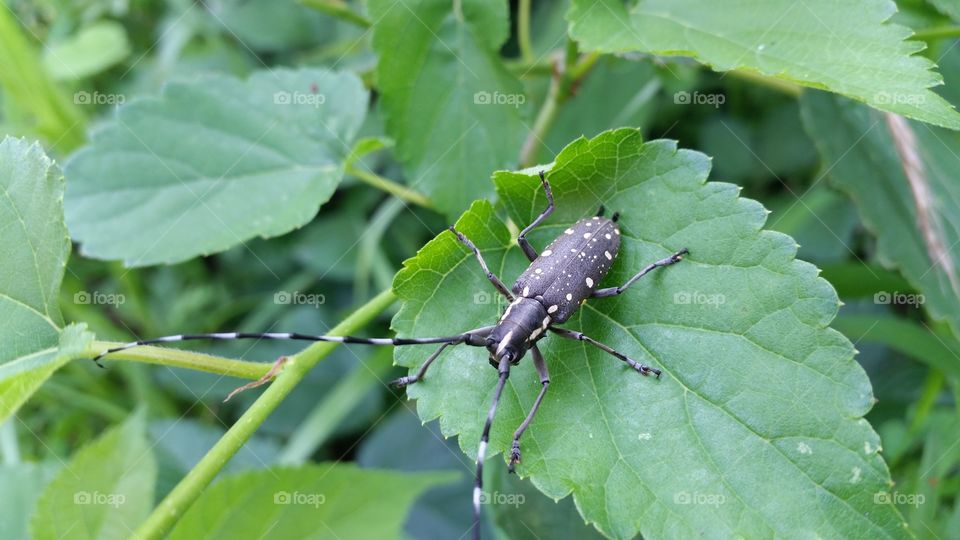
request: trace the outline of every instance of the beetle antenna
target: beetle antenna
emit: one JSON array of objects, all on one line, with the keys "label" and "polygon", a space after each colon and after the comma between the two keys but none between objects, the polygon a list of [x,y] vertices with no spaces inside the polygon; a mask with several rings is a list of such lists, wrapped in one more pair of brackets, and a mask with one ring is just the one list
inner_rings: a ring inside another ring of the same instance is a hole
[{"label": "beetle antenna", "polygon": [[482,497],[483,475],[483,465],[491,428],[498,405],[509,374],[510,366],[510,355],[506,354],[500,359],[498,367],[499,378],[491,405],[484,426],[477,454],[477,463],[475,484],[473,495],[474,523],[473,536],[474,540],[480,540],[480,512]]},{"label": "beetle antenna", "polygon": [[596,216],[601,217],[604,215],[605,211],[605,206],[601,204],[596,215]]},{"label": "beetle antenna", "polygon": [[384,345],[400,346],[409,345],[442,344],[466,344],[472,346],[482,346],[486,344],[484,339],[493,327],[483,327],[456,335],[436,337],[414,338],[370,338],[350,336],[336,336],[270,332],[266,333],[224,332],[200,334],[186,334],[167,336],[145,340],[139,340],[108,349],[92,359],[98,366],[103,367],[99,361],[106,355],[141,346],[195,340],[233,340],[244,339],[267,340],[285,340],[340,343],[349,344]]},{"label": "beetle antenna", "polygon": [[620,214],[619,212],[613,212],[615,213],[611,216],[611,220],[614,222],[616,222],[619,220]]}]

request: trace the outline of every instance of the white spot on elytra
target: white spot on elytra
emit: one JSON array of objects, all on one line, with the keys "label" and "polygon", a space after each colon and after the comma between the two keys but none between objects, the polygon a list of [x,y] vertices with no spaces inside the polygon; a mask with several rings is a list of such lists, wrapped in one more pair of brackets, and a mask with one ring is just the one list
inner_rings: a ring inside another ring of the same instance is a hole
[{"label": "white spot on elytra", "polygon": [[614,229],[615,234],[619,236],[621,234],[619,229]]},{"label": "white spot on elytra", "polygon": [[548,308],[547,312],[553,314],[551,313],[555,313],[558,309],[558,305],[553,305]]},{"label": "white spot on elytra", "polygon": [[591,237],[591,233],[584,233],[583,236],[583,238],[588,239]]},{"label": "white spot on elytra", "polygon": [[593,287],[594,283],[593,279],[589,277],[588,276],[585,280],[586,283],[588,287]]},{"label": "white spot on elytra", "polygon": [[553,251],[549,250],[545,250],[541,255],[541,256],[546,257],[551,255]]},{"label": "white spot on elytra", "polygon": [[573,294],[569,293],[566,295],[566,299],[569,301],[573,300],[572,299],[572,295]]},{"label": "white spot on elytra", "polygon": [[593,224],[589,222],[586,222],[585,226],[586,225],[588,227],[589,227]]},{"label": "white spot on elytra", "polygon": [[605,238],[609,240],[610,239],[612,239],[612,237],[608,232],[606,235],[605,233]]},{"label": "white spot on elytra", "polygon": [[564,231],[566,233],[564,234],[570,235],[574,233],[574,230],[571,228],[569,228]]},{"label": "white spot on elytra", "polygon": [[612,260],[612,256],[610,252],[609,251],[605,251],[604,253],[605,257],[609,260]]},{"label": "white spot on elytra", "polygon": [[537,268],[535,271],[536,274],[538,274],[542,273],[542,269],[541,268]]},{"label": "white spot on elytra", "polygon": [[551,320],[552,319],[548,316],[544,318],[542,322],[542,328],[545,329],[546,329],[549,324]]},{"label": "white spot on elytra", "polygon": [[526,297],[529,295],[529,286],[525,286],[522,292],[522,294],[525,298]]}]

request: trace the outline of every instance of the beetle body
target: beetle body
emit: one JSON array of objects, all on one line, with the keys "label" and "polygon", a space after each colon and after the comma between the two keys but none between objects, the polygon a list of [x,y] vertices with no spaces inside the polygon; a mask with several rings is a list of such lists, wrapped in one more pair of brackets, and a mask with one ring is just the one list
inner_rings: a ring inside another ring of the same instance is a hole
[{"label": "beetle body", "polygon": [[[395,386],[405,386],[422,381],[429,367],[448,346],[459,345],[488,348],[491,363],[498,371],[498,380],[482,432],[478,449],[473,501],[474,517],[473,537],[478,540],[483,480],[482,468],[495,413],[512,366],[516,364],[530,351],[533,365],[540,379],[541,389],[525,419],[514,433],[508,469],[511,473],[520,461],[520,437],[530,425],[543,400],[550,383],[549,369],[537,343],[549,331],[562,338],[576,340],[593,346],[622,361],[639,374],[660,376],[661,370],[647,366],[580,332],[555,326],[568,320],[589,297],[600,298],[618,295],[649,272],[679,262],[688,251],[685,247],[665,258],[649,264],[624,283],[616,287],[598,289],[600,282],[608,273],[619,253],[620,235],[616,214],[610,219],[599,216],[580,220],[564,231],[539,254],[525,236],[550,216],[554,208],[553,195],[542,171],[540,177],[548,203],[547,208],[518,235],[517,242],[531,264],[514,283],[512,291],[489,269],[480,250],[464,235],[451,226],[452,231],[461,243],[471,250],[491,283],[510,303],[497,323],[450,336],[428,337],[372,338],[291,333],[260,333],[224,332],[208,334],[185,334],[138,341],[108,349],[95,357],[95,362],[106,355],[143,345],[202,339],[230,340],[239,339],[297,340],[378,345],[441,345],[423,363],[417,372],[393,381]],[[282,357],[263,378],[240,389],[269,382],[283,363]]]},{"label": "beetle body", "polygon": [[620,231],[615,221],[599,216],[578,221],[557,237],[530,265],[515,282],[512,288],[517,297],[507,308],[496,326],[486,339],[491,364],[497,366],[501,357],[509,356],[511,363],[516,364],[536,341],[543,337],[548,327],[567,321],[591,295],[609,271],[618,253],[620,241]]}]

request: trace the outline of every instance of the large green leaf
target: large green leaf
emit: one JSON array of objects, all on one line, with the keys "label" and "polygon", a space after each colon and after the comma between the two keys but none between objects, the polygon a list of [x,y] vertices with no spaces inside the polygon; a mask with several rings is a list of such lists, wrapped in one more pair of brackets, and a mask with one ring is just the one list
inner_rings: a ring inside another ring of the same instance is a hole
[{"label": "large green leaf", "polygon": [[914,54],[923,48],[923,43],[904,41],[912,34],[908,28],[886,22],[896,9],[895,3],[884,0],[859,0],[848,2],[821,0],[747,0],[723,3],[707,0],[640,0],[626,5],[620,0],[574,0],[569,15],[571,33],[585,48],[610,52],[637,50],[654,54],[691,56],[718,70],[746,69],[811,87],[827,89],[861,101],[877,108],[954,129],[960,128],[960,116],[948,102],[928,89],[943,82],[930,60]]},{"label": "large green leaf", "polygon": [[[889,291],[879,300],[888,303],[921,302],[934,317],[948,320],[956,333],[960,336],[960,284],[957,276],[960,260],[954,248],[960,240],[960,187],[955,179],[960,160],[960,138],[957,133],[916,122],[907,124],[914,134],[926,191],[914,191],[906,176],[887,121],[883,114],[840,97],[818,92],[803,96],[802,107],[807,129],[818,146],[833,183],[854,199],[864,224],[877,236],[877,256],[883,266],[899,269],[913,286],[923,292],[923,298],[902,294],[907,291]],[[928,193],[936,202],[928,207],[926,219],[920,221],[918,213],[918,194]],[[936,240],[924,234],[921,225],[923,221]]]},{"label": "large green leaf", "polygon": [[170,540],[202,538],[211,540],[245,538],[272,539],[307,539],[398,538],[409,507],[424,490],[451,480],[451,473],[430,473],[406,474],[388,471],[363,470],[348,464],[326,464],[242,473],[224,478],[203,493],[182,518],[169,536]]},{"label": "large green leaf", "polygon": [[[812,265],[795,259],[796,242],[784,234],[762,230],[767,213],[759,203],[739,198],[736,185],[708,182],[709,159],[700,153],[679,149],[670,141],[643,142],[637,130],[621,129],[571,143],[557,158],[550,174],[558,211],[530,239],[541,247],[576,219],[594,214],[599,205],[622,212],[623,246],[605,286],[622,282],[644,265],[686,246],[691,250],[688,259],[645,278],[620,297],[588,302],[567,324],[664,371],[662,380],[642,377],[617,360],[582,343],[550,336],[541,344],[553,377],[541,411],[524,438],[520,472],[551,498],[572,494],[582,515],[611,538],[633,538],[639,531],[646,538],[809,536],[906,537],[901,518],[891,504],[875,504],[875,493],[887,489],[891,478],[879,451],[879,437],[862,417],[872,405],[872,389],[846,338],[828,327],[840,304],[834,291]],[[400,335],[438,335],[489,324],[499,315],[496,305],[488,300],[491,288],[469,252],[446,231],[406,263],[394,284],[404,303],[393,324]],[[444,435],[458,435],[462,449],[474,456],[496,377],[485,351],[461,347],[448,351],[423,382],[408,388],[423,420],[440,417]],[[493,269],[509,282],[527,265],[491,205],[481,200],[456,225],[479,246]],[[540,387],[529,359],[512,372],[492,434],[491,452],[503,452]],[[517,224],[528,224],[546,204],[534,170],[497,174],[494,182],[511,217]],[[411,368],[422,363],[426,351],[398,347],[396,361]]]},{"label": "large green leaf", "polygon": [[86,342],[92,337],[79,326],[71,326],[61,335],[62,322],[58,304],[60,287],[70,246],[63,220],[63,176],[39,145],[22,139],[5,138],[0,144],[0,185],[3,195],[0,199],[0,291],[0,333],[0,421],[8,417],[62,364],[82,351]]},{"label": "large green leaf", "polygon": [[121,107],[113,120],[93,135],[91,144],[77,153],[67,164],[67,221],[73,238],[82,243],[81,251],[94,258],[119,259],[132,266],[175,262],[220,251],[256,236],[268,237],[283,234],[308,222],[329,198],[343,175],[343,160],[367,110],[368,95],[359,79],[351,74],[305,69],[296,71],[276,70],[256,72],[246,82],[222,75],[210,75],[188,82],[170,82],[159,97],[139,100]]},{"label": "large green leaf", "polygon": [[444,0],[373,0],[369,6],[374,25],[374,47],[379,55],[377,78],[389,135],[397,141],[397,153],[404,165],[411,186],[428,194],[437,208],[451,216],[456,216],[475,199],[492,195],[492,188],[486,178],[487,172],[515,164],[527,129],[521,119],[524,97],[521,85],[503,66],[496,52],[508,36],[508,7],[505,1],[464,0],[459,2]]},{"label": "large green leaf", "polygon": [[101,540],[130,538],[132,532],[147,516],[153,505],[156,464],[152,449],[146,437],[144,413],[136,413],[122,424],[109,430],[96,440],[80,449],[64,466],[47,486],[40,498],[31,521],[32,538],[39,540],[97,539]]}]

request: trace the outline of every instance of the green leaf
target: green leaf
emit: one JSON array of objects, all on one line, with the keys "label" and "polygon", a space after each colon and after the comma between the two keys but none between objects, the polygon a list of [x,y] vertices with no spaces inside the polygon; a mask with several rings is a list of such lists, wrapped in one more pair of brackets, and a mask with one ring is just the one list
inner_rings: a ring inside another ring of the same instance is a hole
[{"label": "green leaf", "polygon": [[47,486],[37,503],[37,508],[31,522],[32,537],[36,540],[55,539],[59,540],[96,538],[100,540],[129,538],[132,532],[147,516],[153,504],[153,494],[156,471],[156,462],[145,434],[145,422],[143,413],[136,413],[121,425],[112,428],[96,440],[80,449]]},{"label": "green leaf", "polygon": [[130,47],[124,27],[119,23],[111,21],[101,21],[82,29],[68,39],[45,48],[43,59],[44,67],[53,78],[60,80],[73,80],[85,78],[103,71],[120,62],[130,54]]},{"label": "green leaf", "polygon": [[877,108],[953,129],[960,129],[960,116],[949,103],[928,89],[943,83],[932,61],[914,54],[923,49],[923,43],[904,41],[912,34],[908,28],[886,22],[895,11],[895,3],[884,0],[859,0],[851,2],[759,0],[721,4],[707,0],[643,0],[628,6],[619,0],[574,0],[568,15],[571,35],[585,48],[607,52],[640,51],[654,54],[691,56],[719,71],[746,69],[814,88],[826,89],[858,100]]},{"label": "green leaf", "polygon": [[[907,279],[923,296],[906,295],[899,297],[904,302],[915,298],[935,318],[948,320],[956,335],[960,335],[960,290],[956,270],[960,265],[960,258],[950,248],[960,242],[960,208],[956,203],[960,194],[955,174],[959,162],[960,140],[957,133],[915,122],[908,124],[916,140],[916,149],[922,168],[926,193],[936,201],[926,213],[927,230],[938,240],[931,244],[922,229],[918,211],[918,198],[906,176],[885,115],[839,97],[823,93],[810,93],[802,98],[802,108],[807,130],[818,146],[832,183],[854,199],[864,225],[877,236],[877,257],[883,266],[899,269]],[[899,302],[897,295],[906,291],[888,291],[889,302]]]},{"label": "green leaf", "polygon": [[58,305],[60,286],[71,245],[63,221],[63,177],[51,159],[46,156],[39,144],[29,143],[23,139],[5,138],[0,144],[0,188],[4,192],[0,202],[0,253],[0,320],[5,321],[0,328],[0,422],[12,414],[58,367],[81,352],[91,337],[82,326],[71,326],[61,334],[62,321]]},{"label": "green leaf", "polygon": [[508,36],[508,7],[505,1],[464,0],[456,3],[444,0],[375,0],[369,3],[370,16],[375,21],[373,46],[379,56],[377,75],[388,134],[397,141],[397,156],[404,165],[410,186],[427,194],[437,208],[454,218],[474,200],[492,195],[492,187],[483,178],[486,172],[516,164],[527,128],[521,118],[525,99],[521,83],[504,68],[497,52]]},{"label": "green leaf", "polygon": [[[872,389],[846,338],[828,327],[840,302],[813,265],[795,259],[795,242],[784,234],[762,230],[767,213],[758,202],[739,198],[736,185],[705,181],[709,172],[709,158],[664,140],[643,143],[638,130],[621,129],[571,143],[557,158],[549,176],[558,207],[553,216],[530,236],[540,248],[577,219],[594,214],[599,206],[621,211],[623,242],[619,257],[603,287],[622,283],[644,265],[686,246],[691,254],[682,262],[643,279],[622,296],[588,302],[567,325],[664,371],[662,380],[641,377],[617,360],[585,344],[550,336],[541,343],[553,379],[541,410],[523,440],[523,461],[518,471],[549,497],[560,498],[572,493],[581,515],[610,537],[690,538],[711,531],[720,536],[764,537],[830,533],[836,536],[907,537],[901,518],[892,504],[875,504],[874,493],[888,487],[891,478],[879,452],[879,437],[862,417],[872,406]],[[448,231],[432,241],[398,274],[394,287],[404,303],[393,324],[400,335],[440,335],[489,324],[498,317],[498,307],[488,300],[491,288],[470,254]],[[439,417],[444,435],[457,435],[464,451],[474,456],[496,377],[483,350],[461,347],[448,351],[423,382],[408,388],[423,421]],[[527,264],[489,203],[481,200],[456,223],[483,252],[492,269],[510,282]],[[512,372],[492,433],[490,453],[503,452],[541,386],[528,359]],[[495,174],[495,183],[510,217],[519,225],[527,224],[547,205],[534,170]],[[397,363],[413,368],[423,362],[425,351],[397,348]]]},{"label": "green leaf", "polygon": [[94,135],[91,144],[74,155],[67,165],[67,221],[74,239],[82,243],[81,252],[97,259],[121,259],[129,266],[172,263],[220,251],[256,236],[270,237],[284,234],[308,222],[333,193],[343,174],[343,161],[366,112],[368,96],[359,79],[352,74],[306,69],[260,71],[244,81],[216,74],[188,82],[180,81],[167,84],[159,98],[141,99],[119,108],[115,119]]},{"label": "green leaf", "polygon": [[33,512],[34,506],[44,487],[51,479],[59,467],[58,463],[19,463],[0,465],[0,537],[12,539],[29,537],[28,529],[29,519]]},{"label": "green leaf", "polygon": [[338,539],[345,538],[398,538],[409,506],[427,488],[449,481],[454,476],[448,473],[405,474],[387,471],[363,470],[346,464],[322,464],[295,468],[286,468],[244,473],[226,477],[204,492],[190,508],[170,534],[169,540],[201,538],[212,539],[259,538]]},{"label": "green leaf", "polygon": [[3,122],[25,132],[36,133],[57,150],[66,153],[83,142],[86,120],[76,102],[71,102],[43,68],[39,55],[33,48],[33,43],[19,23],[15,14],[5,5],[0,11],[0,83],[4,96]]}]

